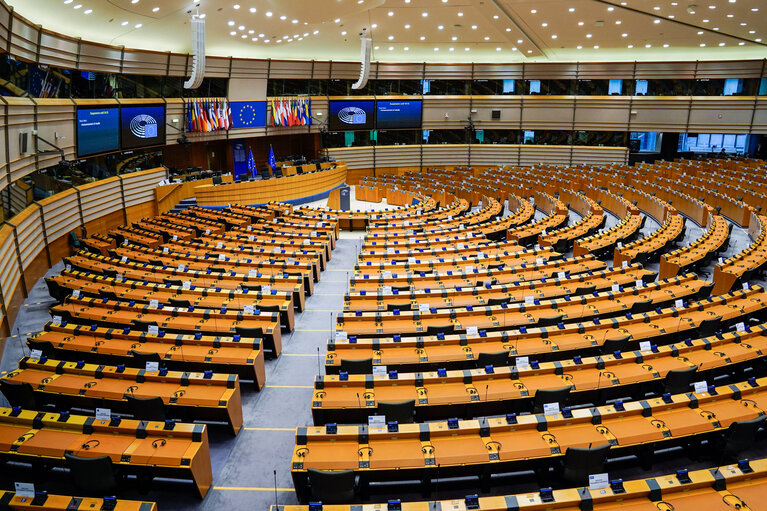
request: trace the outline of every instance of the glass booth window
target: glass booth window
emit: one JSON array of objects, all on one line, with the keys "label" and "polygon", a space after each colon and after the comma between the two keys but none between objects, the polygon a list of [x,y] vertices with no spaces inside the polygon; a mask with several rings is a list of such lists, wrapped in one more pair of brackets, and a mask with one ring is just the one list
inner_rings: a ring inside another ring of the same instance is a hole
[{"label": "glass booth window", "polygon": [[629,135],[631,140],[639,140],[639,152],[657,152],[659,149],[660,138],[658,133],[654,132],[633,132]]},{"label": "glass booth window", "polygon": [[727,153],[744,154],[748,148],[748,134],[724,134],[690,133],[688,134],[681,134],[678,149],[681,152],[708,153]]}]

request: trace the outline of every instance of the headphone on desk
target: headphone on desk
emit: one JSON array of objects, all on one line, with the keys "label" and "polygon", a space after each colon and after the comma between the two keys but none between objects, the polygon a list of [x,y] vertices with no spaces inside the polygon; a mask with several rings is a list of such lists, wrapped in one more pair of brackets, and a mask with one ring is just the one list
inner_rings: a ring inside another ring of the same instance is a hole
[{"label": "headphone on desk", "polygon": [[82,446],[80,447],[85,450],[89,450],[89,449],[97,447],[100,445],[100,441],[96,439],[92,439],[80,445]]},{"label": "headphone on desk", "polygon": [[152,444],[153,448],[163,447],[167,444],[166,439],[162,438],[152,441]]}]

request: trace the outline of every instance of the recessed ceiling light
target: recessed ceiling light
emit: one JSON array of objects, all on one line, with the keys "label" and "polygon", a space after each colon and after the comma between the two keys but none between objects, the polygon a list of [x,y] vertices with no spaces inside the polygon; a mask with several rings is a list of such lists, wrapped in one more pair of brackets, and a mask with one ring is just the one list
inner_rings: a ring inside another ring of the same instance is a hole
[{"label": "recessed ceiling light", "polygon": [[241,37],[242,39],[246,39],[247,38],[247,34],[243,34]]},{"label": "recessed ceiling light", "polygon": [[645,46],[646,48],[650,48],[653,46],[650,44],[646,44]]},{"label": "recessed ceiling light", "polygon": [[144,25],[140,23],[139,23],[135,25],[134,28],[139,29]]},{"label": "recessed ceiling light", "polygon": [[734,16],[734,14],[727,14],[727,18],[733,18]]},{"label": "recessed ceiling light", "polygon": [[748,30],[749,34],[755,34],[755,30],[749,30],[749,32]]},{"label": "recessed ceiling light", "polygon": [[718,31],[719,29],[719,27],[713,27],[714,32],[715,31]]},{"label": "recessed ceiling light", "polygon": [[434,47],[434,51],[439,51],[439,48],[438,47]]},{"label": "recessed ceiling light", "polygon": [[347,35],[347,31],[343,31],[342,30],[341,35]]},{"label": "recessed ceiling light", "polygon": [[508,26],[505,30],[507,31],[505,32],[510,32],[511,30],[510,26],[509,28]]},{"label": "recessed ceiling light", "polygon": [[515,46],[516,47],[512,47],[512,51],[517,51],[518,48]]},{"label": "recessed ceiling light", "polygon": [[589,34],[586,34],[586,38],[592,38],[592,34],[591,33],[587,33]]},{"label": "recessed ceiling light", "polygon": [[517,42],[518,44],[522,44],[523,42],[523,40],[522,39],[518,39]]},{"label": "recessed ceiling light", "polygon": [[264,38],[265,34],[264,33],[260,33],[259,32],[258,37],[263,38]]},{"label": "recessed ceiling light", "polygon": [[744,42],[740,41],[742,42],[737,43],[741,46],[745,45],[745,42]]},{"label": "recessed ceiling light", "polygon": [[762,42],[762,38],[756,38],[755,41],[758,42]]},{"label": "recessed ceiling light", "polygon": [[630,49],[634,47],[633,44],[630,44],[626,47]]},{"label": "recessed ceiling light", "polygon": [[152,12],[158,12],[160,8],[158,7],[154,7],[152,10]]},{"label": "recessed ceiling light", "polygon": [[286,15],[282,15],[279,17],[281,21],[282,19],[283,21],[287,19],[287,16]]},{"label": "recessed ceiling light", "polygon": [[393,11],[388,11],[387,15],[391,17],[392,16],[394,15]]},{"label": "recessed ceiling light", "polygon": [[426,11],[422,12],[422,17],[426,17],[428,16],[428,12],[424,12]]},{"label": "recessed ceiling light", "polygon": [[661,9],[660,6],[654,6],[653,9],[657,11]]},{"label": "recessed ceiling light", "polygon": [[705,47],[706,45],[706,43],[700,43],[700,47]]},{"label": "recessed ceiling light", "polygon": [[493,18],[494,19],[499,19],[499,16],[498,15],[494,15]]},{"label": "recessed ceiling light", "polygon": [[419,40],[420,39],[422,41],[426,39],[426,37],[424,36],[420,36]]},{"label": "recessed ceiling light", "polygon": [[236,23],[232,20],[231,20],[227,22],[228,26],[234,26],[235,24]]},{"label": "recessed ceiling light", "polygon": [[667,43],[663,45],[664,48],[668,48],[670,45]]},{"label": "recessed ceiling light", "polygon": [[75,8],[76,10],[81,8],[82,6],[82,4],[77,4],[73,6],[74,10]]},{"label": "recessed ceiling light", "polygon": [[255,42],[258,41],[258,37],[255,37],[251,38],[251,41]]},{"label": "recessed ceiling light", "polygon": [[654,23],[657,24],[661,23],[661,20],[660,19],[656,19],[655,18]]},{"label": "recessed ceiling light", "polygon": [[724,42],[720,42],[719,44],[720,48],[721,46],[725,46],[725,43]]},{"label": "recessed ceiling light", "polygon": [[496,47],[496,51],[501,51],[502,48],[500,47]]},{"label": "recessed ceiling light", "polygon": [[536,14],[537,12],[537,10],[536,9],[532,9],[530,12],[533,14]]},{"label": "recessed ceiling light", "polygon": [[547,21],[546,23],[545,21],[543,24],[542,22],[542,27],[547,27],[548,25]]},{"label": "recessed ceiling light", "polygon": [[701,20],[705,23],[707,23],[711,21],[708,19],[705,19]]},{"label": "recessed ceiling light", "polygon": [[745,22],[741,22],[740,25],[743,26],[747,26],[747,23]]},{"label": "recessed ceiling light", "polygon": [[409,24],[407,24],[403,27],[406,29],[410,29],[411,27],[411,25]]},{"label": "recessed ceiling light", "polygon": [[452,51],[450,52],[454,51],[454,47],[449,47],[449,51]]},{"label": "recessed ceiling light", "polygon": [[442,25],[438,25],[438,27],[436,27],[440,30],[443,30],[444,28],[444,26]]},{"label": "recessed ceiling light", "polygon": [[234,4],[233,7],[236,11],[237,10],[240,8],[240,5],[238,4]]},{"label": "recessed ceiling light", "polygon": [[456,36],[452,36],[451,39],[453,41],[457,41],[458,37]]},{"label": "recessed ceiling light", "polygon": [[390,41],[394,39],[394,36],[393,35],[389,35],[388,37],[388,41],[389,39]]},{"label": "recessed ceiling light", "polygon": [[477,25],[473,25],[470,27],[474,30],[475,30],[479,27]]},{"label": "recessed ceiling light", "polygon": [[618,25],[622,24],[622,21],[621,20],[617,20],[616,19],[615,24]]},{"label": "recessed ceiling light", "polygon": [[390,51],[391,51],[395,48],[393,46],[389,46],[388,49]]},{"label": "recessed ceiling light", "polygon": [[626,37],[629,35],[626,33],[622,33],[621,35],[622,37]]},{"label": "recessed ceiling light", "polygon": [[673,15],[668,15],[669,20],[670,19],[674,19],[676,17]]},{"label": "recessed ceiling light", "polygon": [[254,7],[252,7],[248,10],[252,13],[256,13],[257,11],[258,10]]},{"label": "recessed ceiling light", "polygon": [[558,35],[556,34],[552,34],[551,38],[553,39],[557,39]]},{"label": "recessed ceiling light", "polygon": [[579,50],[583,48],[582,45],[578,45],[576,48]]},{"label": "recessed ceiling light", "polygon": [[754,12],[758,12],[759,10],[759,8],[751,8],[751,11]]},{"label": "recessed ceiling light", "polygon": [[298,20],[297,19],[293,19],[292,22],[292,24],[297,24],[298,22]]},{"label": "recessed ceiling light", "polygon": [[485,36],[484,39],[486,41],[487,41],[491,38],[489,36]]},{"label": "recessed ceiling light", "polygon": [[569,10],[569,12],[574,12],[575,10],[575,8],[571,7],[567,10]]},{"label": "recessed ceiling light", "polygon": [[709,5],[709,7],[708,5],[709,9],[716,9],[716,6],[714,5]]},{"label": "recessed ceiling light", "polygon": [[583,26],[584,24],[584,22],[583,21],[579,21],[578,24],[578,26]]},{"label": "recessed ceiling light", "polygon": [[272,17],[273,15],[274,14],[270,11],[268,11],[264,14],[268,17]]},{"label": "recessed ceiling light", "polygon": [[73,2],[73,0],[65,0],[64,3],[65,4],[67,5]]},{"label": "recessed ceiling light", "polygon": [[255,33],[256,32],[252,29],[248,31],[248,35],[249,34],[251,35]]},{"label": "recessed ceiling light", "polygon": [[245,30],[245,26],[244,25],[240,25],[238,28],[238,30],[243,31],[241,30]]},{"label": "recessed ceiling light", "polygon": [[270,39],[264,39],[263,42],[265,43],[269,43],[270,41]]},{"label": "recessed ceiling light", "polygon": [[377,28],[378,25],[374,23],[375,24],[370,25],[372,26],[370,27],[374,29]]},{"label": "recessed ceiling light", "polygon": [[466,51],[470,51],[470,48],[469,47],[465,47],[464,50]]},{"label": "recessed ceiling light", "polygon": [[123,21],[121,24],[121,26],[125,26],[129,24],[129,22],[127,21]]},{"label": "recessed ceiling light", "polygon": [[378,50],[380,47],[381,46],[374,46],[374,50]]},{"label": "recessed ceiling light", "polygon": [[403,48],[405,52],[406,51],[409,51],[409,46],[408,48],[407,46]]},{"label": "recessed ceiling light", "polygon": [[134,4],[138,3],[140,1],[138,0],[132,0],[131,3]]},{"label": "recessed ceiling light", "polygon": [[92,13],[94,11],[91,9],[86,9],[83,13],[87,15]]},{"label": "recessed ceiling light", "polygon": [[703,35],[704,33],[704,31],[700,30],[702,31],[698,31],[697,34],[698,35]]},{"label": "recessed ceiling light", "polygon": [[607,11],[612,12],[614,9],[614,7],[609,7],[608,6]]},{"label": "recessed ceiling light", "polygon": [[594,45],[593,48],[595,49],[599,49],[599,45]]},{"label": "recessed ceiling light", "polygon": [[527,50],[528,55],[529,54],[532,53],[532,50]]},{"label": "recessed ceiling light", "polygon": [[[319,34],[319,30],[314,30],[316,31],[313,31],[314,36],[315,35]],[[261,38],[262,37],[264,36],[260,34]]]}]

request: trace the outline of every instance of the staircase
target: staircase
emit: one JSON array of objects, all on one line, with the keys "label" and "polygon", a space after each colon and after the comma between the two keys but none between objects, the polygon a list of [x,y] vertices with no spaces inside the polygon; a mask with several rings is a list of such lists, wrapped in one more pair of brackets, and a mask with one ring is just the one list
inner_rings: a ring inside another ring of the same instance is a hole
[{"label": "staircase", "polygon": [[196,198],[190,198],[186,199],[182,199],[179,204],[177,204],[174,208],[170,210],[170,213],[178,213],[191,207],[197,205],[197,202]]}]

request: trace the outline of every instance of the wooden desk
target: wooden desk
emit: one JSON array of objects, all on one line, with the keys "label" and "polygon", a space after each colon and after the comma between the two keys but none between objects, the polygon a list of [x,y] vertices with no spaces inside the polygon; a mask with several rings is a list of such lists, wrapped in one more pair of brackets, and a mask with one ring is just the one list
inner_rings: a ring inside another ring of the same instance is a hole
[{"label": "wooden desk", "polygon": [[[25,510],[32,509],[38,511],[94,511],[102,509],[105,501],[101,498],[83,497],[77,497],[49,494],[42,505],[32,505],[33,498],[17,496],[13,491],[0,491],[0,509],[19,510]],[[156,503],[118,499],[112,511],[157,511]]]},{"label": "wooden desk", "polygon": [[306,174],[267,180],[217,185],[205,185],[194,187],[194,193],[198,205],[222,207],[235,203],[250,205],[263,204],[272,201],[282,201],[301,198],[322,193],[341,185],[345,182],[347,174],[347,167],[343,162],[339,162],[336,168],[318,171]]}]

